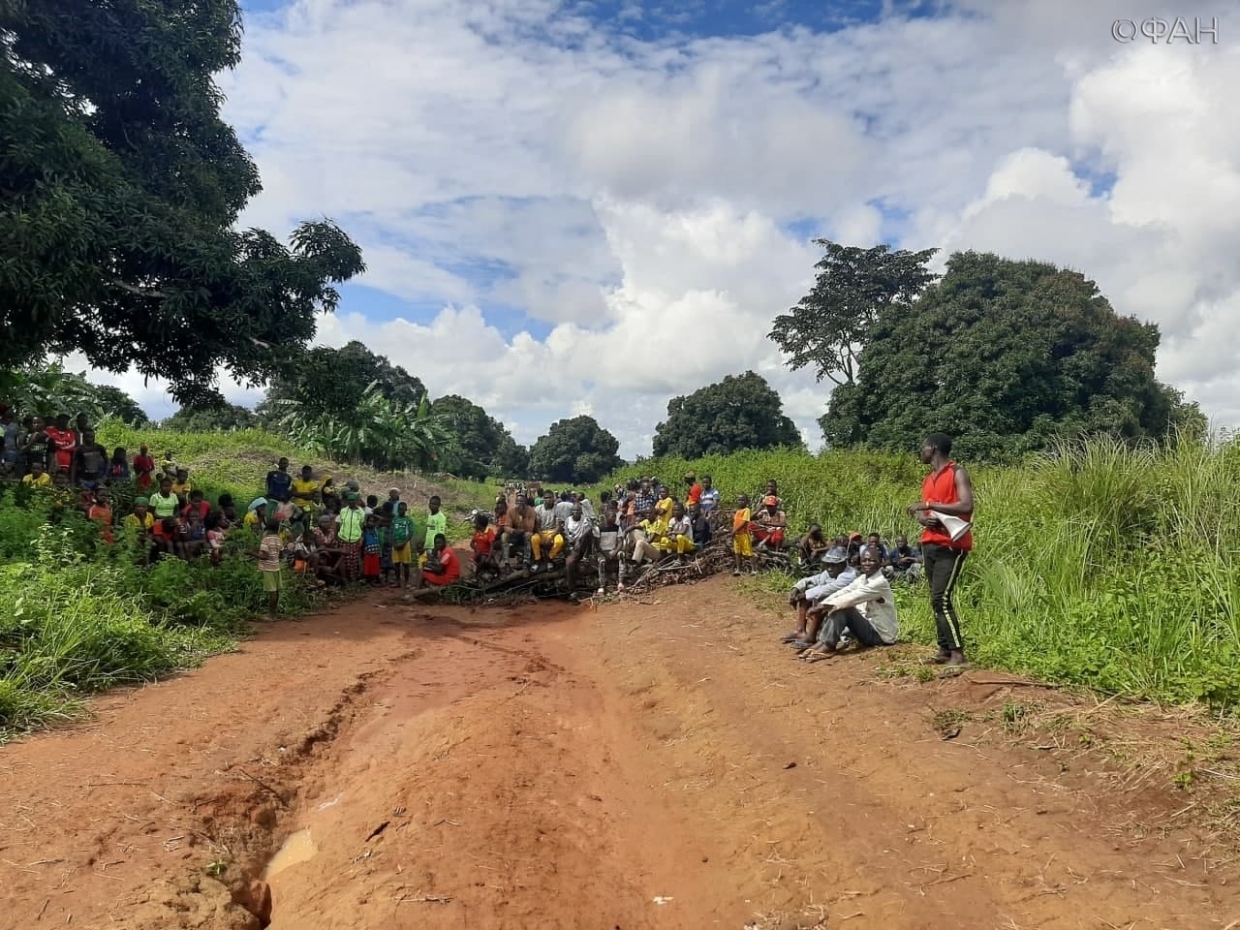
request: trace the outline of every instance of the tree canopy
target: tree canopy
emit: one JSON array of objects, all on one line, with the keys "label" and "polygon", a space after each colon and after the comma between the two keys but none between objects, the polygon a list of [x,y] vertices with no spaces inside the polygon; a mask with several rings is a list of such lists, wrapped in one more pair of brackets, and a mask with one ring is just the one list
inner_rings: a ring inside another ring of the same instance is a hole
[{"label": "tree canopy", "polygon": [[0,371],[0,400],[9,406],[17,417],[38,416],[48,420],[64,413],[73,418],[84,413],[90,422],[97,423],[109,416],[131,426],[145,426],[149,421],[147,415],[131,396],[120,389],[109,385],[97,385],[88,381],[84,373],[67,372],[58,364]]},{"label": "tree canopy", "polygon": [[623,463],[618,454],[619,442],[611,433],[601,428],[592,416],[582,415],[569,419],[562,419],[551,425],[547,434],[539,438],[531,448],[529,466],[535,478],[558,483],[585,484],[594,483]]},{"label": "tree canopy", "polygon": [[687,396],[674,397],[668,404],[667,420],[658,424],[653,440],[653,453],[655,457],[672,456],[694,459],[746,449],[769,449],[781,446],[803,446],[799,432],[791,420],[783,414],[781,398],[764,378],[751,370],[739,376],[730,375]]},{"label": "tree canopy", "polygon": [[202,432],[225,431],[250,428],[258,425],[258,418],[251,410],[238,405],[225,402],[217,404],[195,407],[183,407],[171,416],[159,422],[162,429],[190,432]]},{"label": "tree canopy", "polygon": [[256,411],[266,423],[275,423],[284,417],[291,402],[307,416],[320,414],[341,418],[356,408],[362,396],[372,384],[376,384],[378,393],[383,397],[400,405],[418,405],[428,394],[421,380],[400,366],[393,366],[385,356],[377,355],[361,342],[354,339],[341,348],[317,347],[299,353],[283,372],[272,380],[265,398]]},{"label": "tree canopy", "polygon": [[505,426],[488,414],[484,409],[466,398],[456,395],[447,395],[432,402],[431,409],[441,420],[445,427],[455,435],[460,462],[454,471],[461,476],[482,479],[492,476],[524,476],[528,468],[528,451],[517,443]]},{"label": "tree canopy", "polygon": [[867,249],[846,246],[821,238],[815,242],[826,250],[824,256],[815,267],[819,270],[812,289],[794,308],[775,318],[769,337],[789,356],[788,366],[794,371],[812,365],[819,381],[826,377],[838,384],[854,384],[858,365],[858,355],[880,313],[890,308],[906,308],[936,277],[925,268],[938,249],[892,252],[886,244]]},{"label": "tree canopy", "polygon": [[12,0],[0,4],[0,245],[0,323],[7,336],[0,345],[0,367],[18,367],[49,353],[83,352],[96,368],[121,372],[133,365],[143,374],[167,378],[179,401],[189,405],[220,397],[214,386],[220,368],[249,383],[265,380],[314,335],[316,311],[337,307],[337,286],[365,269],[359,248],[330,220],[302,223],[291,235],[291,249],[265,230],[233,228],[242,208],[261,188],[256,167],[219,113],[222,96],[211,76],[239,61],[241,24],[237,0],[109,0]]},{"label": "tree canopy", "polygon": [[938,430],[955,436],[955,447],[964,457],[998,459],[1045,447],[1057,437],[1104,433],[1123,438],[1164,438],[1177,427],[1199,432],[1206,422],[1195,404],[1184,404],[1180,393],[1154,379],[1154,364],[1160,336],[1156,325],[1117,315],[1095,284],[1081,274],[1036,261],[1014,261],[969,251],[951,256],[945,276],[910,306],[891,306],[876,320],[861,355],[858,383],[836,387],[821,425],[829,445],[860,445],[903,452],[917,447],[927,433]]}]

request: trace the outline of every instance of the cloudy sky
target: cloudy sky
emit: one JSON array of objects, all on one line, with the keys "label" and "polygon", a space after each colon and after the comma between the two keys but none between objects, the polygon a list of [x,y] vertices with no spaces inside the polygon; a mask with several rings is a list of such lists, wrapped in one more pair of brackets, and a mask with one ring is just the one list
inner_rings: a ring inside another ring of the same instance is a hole
[{"label": "cloudy sky", "polygon": [[[265,188],[242,219],[284,235],[302,218],[333,217],[363,246],[369,271],[345,289],[340,313],[321,322],[319,341],[334,346],[356,338],[420,376],[434,395],[461,393],[486,407],[527,444],[560,417],[588,412],[619,437],[623,456],[645,453],[669,398],[750,368],[771,379],[812,448],[829,386],[787,371],[767,335],[772,317],[797,301],[811,282],[819,235],[860,246],[974,248],[1068,264],[1096,279],[1117,310],[1159,323],[1164,335],[1158,373],[1199,401],[1219,426],[1240,426],[1240,260],[1240,19],[1233,0],[1160,0],[1157,12],[1170,22],[1179,14],[1197,41],[1116,41],[1112,24],[1151,12],[1131,0],[755,0],[248,0],[243,65],[220,78],[229,118],[260,166]],[[155,417],[174,409],[159,385],[120,379]],[[232,399],[252,404],[258,396],[228,386]]]}]

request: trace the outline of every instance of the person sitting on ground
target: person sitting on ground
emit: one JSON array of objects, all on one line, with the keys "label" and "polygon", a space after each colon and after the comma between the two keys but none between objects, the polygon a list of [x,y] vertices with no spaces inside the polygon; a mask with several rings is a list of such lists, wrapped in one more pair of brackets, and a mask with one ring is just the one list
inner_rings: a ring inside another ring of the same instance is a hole
[{"label": "person sitting on ground", "polygon": [[537,518],[538,532],[531,537],[531,544],[533,563],[530,567],[531,572],[539,571],[545,550],[550,546],[549,559],[552,564],[560,555],[565,544],[561,522],[556,514],[556,501],[553,492],[546,492],[542,506],[535,509]]},{"label": "person sitting on ground", "polygon": [[789,605],[797,610],[797,629],[783,637],[781,641],[796,647],[799,651],[811,648],[819,628],[821,613],[811,613],[814,606],[851,583],[856,577],[856,571],[847,563],[847,551],[841,547],[834,547],[823,555],[824,570],[817,574],[800,580],[794,585],[789,597]]},{"label": "person sitting on ground", "polygon": [[278,520],[281,526],[281,537],[286,543],[296,536],[300,536],[304,528],[303,519],[303,511],[291,500],[291,490],[283,492],[283,497],[278,498],[274,508],[271,512],[271,516]]},{"label": "person sitting on ground", "polygon": [[889,583],[881,570],[878,553],[868,548],[861,557],[861,574],[846,587],[830,596],[820,607],[825,615],[820,645],[804,656],[810,662],[828,658],[836,653],[842,636],[847,631],[863,648],[894,644],[898,637],[898,622],[893,594]]},{"label": "person sitting on ground", "polygon": [[424,543],[424,555],[429,559],[434,550],[434,540],[438,535],[447,533],[447,514],[441,510],[441,498],[437,495],[432,495],[428,501],[428,510]]},{"label": "person sitting on ground", "polygon": [[208,514],[204,522],[207,549],[209,553],[212,564],[218,564],[221,559],[226,539],[226,530],[223,525],[222,514],[213,512]]},{"label": "person sitting on ground", "polygon": [[422,581],[427,585],[438,587],[449,585],[460,578],[460,564],[457,555],[447,544],[446,536],[442,533],[435,535],[432,554],[422,569]]},{"label": "person sitting on ground", "polygon": [[166,476],[160,479],[158,492],[149,496],[151,509],[156,520],[162,520],[170,518],[177,514],[181,508],[182,504],[173,490],[173,480]]},{"label": "person sitting on ground", "polygon": [[399,501],[396,514],[392,520],[390,528],[391,548],[391,560],[398,587],[406,588],[409,582],[414,548],[413,542],[416,530],[413,519],[409,516],[407,502]]},{"label": "person sitting on ground", "polygon": [[268,472],[266,479],[266,497],[270,500],[280,500],[282,495],[288,493],[291,497],[293,477],[289,472],[289,460],[282,456],[278,461],[276,469]]},{"label": "person sitting on ground", "polygon": [[92,490],[98,488],[107,476],[108,466],[108,454],[106,448],[98,443],[93,430],[87,429],[82,433],[74,452],[73,471],[78,486]]},{"label": "person sitting on ground", "polygon": [[210,503],[205,498],[204,493],[200,490],[195,490],[191,492],[189,501],[182,510],[183,515],[188,516],[192,513],[197,513],[199,519],[205,522],[206,517],[211,511]]},{"label": "person sitting on ground", "polygon": [[22,477],[21,482],[24,486],[42,490],[51,488],[53,484],[51,476],[46,472],[44,462],[36,459],[29,462],[30,473]]},{"label": "person sitting on ground", "polygon": [[291,485],[292,501],[307,515],[311,515],[321,500],[320,483],[314,476],[312,466],[307,464],[302,467],[299,477],[292,480]]},{"label": "person sitting on ground", "polygon": [[577,565],[592,554],[594,545],[600,533],[593,519],[585,514],[582,504],[578,502],[573,504],[569,517],[563,524],[563,528],[568,554],[565,563],[566,582],[570,592],[575,592],[576,580],[575,574]]},{"label": "person sitting on ground", "polygon": [[891,575],[895,580],[915,581],[920,575],[922,559],[919,549],[909,545],[907,537],[903,535],[898,535],[895,540],[895,544],[889,554]]},{"label": "person sitting on ground", "polygon": [[763,507],[754,514],[755,525],[753,537],[758,549],[781,550],[784,544],[787,521],[785,513],[780,507],[780,500],[777,495],[770,494],[763,499]]},{"label": "person sitting on ground", "polygon": [[770,479],[766,483],[764,492],[761,496],[763,500],[768,497],[776,497],[776,509],[782,509],[782,498],[779,497],[777,483],[774,479]]},{"label": "person sitting on ground", "polygon": [[710,518],[703,512],[700,502],[690,506],[688,515],[692,523],[692,533],[695,549],[700,550],[706,547],[711,541],[713,534]]},{"label": "person sitting on ground", "polygon": [[614,505],[604,509],[602,524],[599,530],[598,541],[598,566],[599,586],[597,594],[601,595],[605,594],[609,566],[614,564],[616,568],[618,591],[624,591],[624,571],[625,565],[623,541],[624,534],[620,527],[617,519],[618,513]]},{"label": "person sitting on ground", "polygon": [[218,502],[218,508],[220,519],[220,529],[226,530],[234,526],[238,523],[234,499],[230,493],[224,493],[219,495]]},{"label": "person sitting on ground", "polygon": [[152,531],[153,549],[153,558],[158,559],[165,555],[179,555],[178,520],[174,517],[156,518]]},{"label": "person sitting on ground", "polygon": [[572,492],[566,490],[558,494],[552,493],[549,495],[555,500],[554,509],[556,518],[562,526],[569,519],[574,505]]},{"label": "person sitting on ground", "polygon": [[251,502],[243,519],[243,526],[260,535],[264,529],[267,519],[268,501],[264,498],[260,497]]},{"label": "person sitting on ground", "polygon": [[474,576],[497,573],[499,569],[495,529],[490,524],[490,519],[486,513],[480,512],[474,515],[471,545]]},{"label": "person sitting on ground", "polygon": [[[335,532],[335,515],[323,514],[312,532],[315,543],[315,569],[319,578],[324,581],[341,582],[346,581],[344,567],[345,552],[338,543]],[[411,557],[413,547],[411,542],[409,546]],[[407,570],[404,576],[408,577]]]},{"label": "person sitting on ground", "polygon": [[[582,492],[573,492],[572,501],[582,507],[583,515],[597,526],[598,518],[592,503],[587,496]],[[602,492],[604,497],[609,496],[607,491]]]},{"label": "person sitting on ground", "polygon": [[182,553],[187,560],[198,556],[206,549],[207,544],[205,524],[200,511],[187,509],[179,520],[179,531],[183,526],[182,537]]},{"label": "person sitting on ground", "polygon": [[685,565],[685,556],[695,553],[696,547],[693,534],[693,522],[686,514],[684,505],[678,502],[673,504],[671,519],[668,526],[668,537],[670,544],[670,551],[676,555],[676,565]]},{"label": "person sitting on ground", "polygon": [[671,516],[670,509],[666,516],[660,514],[657,503],[647,517],[639,525],[644,534],[647,544],[652,545],[656,551],[655,560],[657,561],[674,550],[670,537],[670,528]]},{"label": "person sitting on ground", "polygon": [[887,548],[882,544],[881,535],[876,532],[872,532],[867,538],[866,544],[862,548],[859,555],[863,555],[865,551],[871,550],[877,553],[879,557],[880,568],[885,568],[889,566],[890,562]]},{"label": "person sitting on ground", "polygon": [[798,542],[797,548],[801,563],[805,566],[813,565],[819,562],[821,558],[832,546],[825,538],[821,525],[813,524],[808,529],[806,533]]},{"label": "person sitting on ground", "polygon": [[131,474],[126,450],[122,447],[116,447],[107,468],[105,479],[109,484],[120,484],[130,480]]},{"label": "person sitting on ground", "polygon": [[172,493],[176,495],[182,505],[188,503],[189,497],[193,489],[189,476],[188,468],[178,467],[176,471],[176,475],[171,486]]},{"label": "person sitting on ground", "polygon": [[109,494],[106,489],[100,488],[95,492],[94,501],[87,512],[87,518],[100,526],[100,535],[104,542],[110,545],[116,541],[113,531],[113,512],[111,507]]},{"label": "person sitting on ground", "polygon": [[749,506],[749,499],[747,495],[742,494],[737,497],[737,507],[733,517],[732,540],[734,559],[733,577],[741,576],[743,566],[752,574],[754,573],[753,560],[753,545],[751,512]]},{"label": "person sitting on ground", "polygon": [[149,509],[149,502],[146,497],[138,496],[133,501],[131,513],[126,516],[122,524],[126,542],[135,552],[140,553],[144,564],[149,564],[155,554],[153,550],[155,520]]},{"label": "person sitting on ground", "polygon": [[853,532],[848,535],[847,547],[849,564],[859,568],[860,560],[860,552],[864,545],[864,541],[862,535],[858,532]]}]

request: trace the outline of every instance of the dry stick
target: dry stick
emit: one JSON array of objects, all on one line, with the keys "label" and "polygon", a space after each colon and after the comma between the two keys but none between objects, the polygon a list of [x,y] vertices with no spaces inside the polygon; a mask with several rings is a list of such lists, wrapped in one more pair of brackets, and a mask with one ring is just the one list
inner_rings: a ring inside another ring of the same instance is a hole
[{"label": "dry stick", "polygon": [[274,788],[248,773],[246,770],[239,768],[238,771],[247,778],[276,797],[276,798],[285,809],[288,809],[288,804],[280,794]]}]

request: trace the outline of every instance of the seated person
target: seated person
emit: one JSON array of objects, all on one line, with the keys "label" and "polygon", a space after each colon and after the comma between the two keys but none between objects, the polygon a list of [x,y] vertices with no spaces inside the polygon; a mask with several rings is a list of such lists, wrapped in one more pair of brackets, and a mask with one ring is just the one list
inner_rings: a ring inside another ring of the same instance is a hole
[{"label": "seated person", "polygon": [[769,494],[763,499],[763,506],[753,514],[753,538],[757,548],[779,550],[783,548],[787,522],[785,513],[780,507],[780,500],[777,495]]},{"label": "seated person", "polygon": [[624,591],[624,570],[625,566],[624,549],[624,534],[619,525],[617,508],[609,506],[604,509],[603,521],[598,534],[598,564],[599,586],[597,593],[601,595],[605,593],[608,569],[612,564],[616,565],[618,590]]},{"label": "seated person", "polygon": [[447,545],[446,535],[439,533],[434,538],[434,547],[430,557],[422,567],[421,575],[423,584],[439,587],[449,585],[460,578],[461,571],[459,560],[452,548]]},{"label": "seated person", "polygon": [[537,530],[537,521],[536,508],[530,506],[526,495],[518,493],[514,507],[506,513],[507,519],[501,531],[502,556],[506,563],[513,553],[518,555],[522,563],[528,567],[530,563],[531,541]]},{"label": "seated person", "polygon": [[693,521],[686,515],[684,505],[676,501],[673,505],[667,533],[671,551],[677,556],[676,562],[680,565],[684,565],[684,557],[695,552],[696,548],[693,532]]},{"label": "seated person", "polygon": [[825,538],[821,525],[813,524],[809,528],[804,536],[798,542],[797,547],[801,564],[806,566],[820,562],[821,557],[833,546]]},{"label": "seated person", "polygon": [[[336,536],[335,518],[330,514],[325,514],[319,518],[318,524],[310,533],[314,540],[313,567],[320,580],[343,583],[345,579],[345,550],[340,546]],[[408,578],[408,565],[405,565],[404,578]],[[411,543],[408,547],[411,560],[412,548]]]},{"label": "seated person", "polygon": [[487,572],[493,573],[498,571],[498,566],[495,530],[491,527],[488,515],[480,512],[475,515],[473,522],[473,533],[471,539],[472,561],[475,575]]},{"label": "seated person", "polygon": [[880,568],[886,568],[890,563],[887,549],[882,543],[880,533],[871,533],[868,537],[865,545],[859,554],[863,554],[868,550],[873,550],[879,555],[880,563]]},{"label": "seated person", "polygon": [[789,597],[789,605],[797,610],[798,628],[782,638],[782,642],[789,644],[800,650],[808,649],[813,644],[821,615],[811,615],[811,609],[823,599],[850,584],[856,578],[856,572],[847,562],[847,551],[839,546],[827,551],[822,558],[825,567],[821,573],[801,579],[795,584]]},{"label": "seated person", "polygon": [[181,502],[182,506],[188,503],[192,487],[189,477],[188,469],[179,466],[176,470],[175,480],[172,482],[171,489],[172,493],[176,495]]},{"label": "seated person", "polygon": [[656,508],[652,507],[647,516],[638,526],[643,535],[635,545],[635,556],[640,552],[642,556],[641,562],[648,558],[654,561],[661,559],[663,555],[672,552],[673,544],[670,538],[670,517],[659,517]]},{"label": "seated person", "polygon": [[46,472],[44,462],[36,460],[30,463],[30,473],[24,476],[21,481],[24,486],[40,489],[50,489],[53,483],[50,475]]},{"label": "seated person", "polygon": [[895,545],[888,554],[892,578],[899,580],[915,581],[920,575],[922,559],[918,548],[910,546],[906,537],[901,535],[896,537]]},{"label": "seated person", "polygon": [[764,500],[768,497],[776,497],[776,509],[782,509],[782,498],[779,497],[777,482],[773,479],[766,481],[765,489],[760,498]]},{"label": "seated person", "polygon": [[882,572],[877,552],[868,548],[861,558],[861,574],[846,587],[830,595],[816,610],[821,610],[825,615],[820,645],[806,654],[805,658],[812,662],[827,658],[835,654],[843,634],[847,631],[862,647],[869,647],[894,644],[898,637],[898,622],[893,594],[888,581]]},{"label": "seated person", "polygon": [[205,500],[205,496],[201,490],[193,490],[190,495],[189,501],[182,510],[182,515],[187,517],[192,513],[196,513],[203,522],[211,511],[210,503]]},{"label": "seated person", "polygon": [[530,539],[534,563],[529,570],[537,571],[542,563],[544,554],[549,546],[548,558],[552,563],[561,555],[565,542],[562,532],[561,522],[556,514],[556,499],[549,491],[543,501],[543,506],[535,508],[538,530]]},{"label": "seated person", "polygon": [[572,505],[568,519],[562,525],[567,544],[568,554],[565,565],[567,585],[570,591],[574,591],[576,586],[575,570],[577,565],[591,554],[599,530],[592,519],[586,515],[580,501]]},{"label": "seated person", "polygon": [[689,507],[689,516],[692,522],[693,540],[696,549],[701,549],[709,545],[712,538],[713,532],[709,516],[703,512],[701,504],[695,503]]}]

